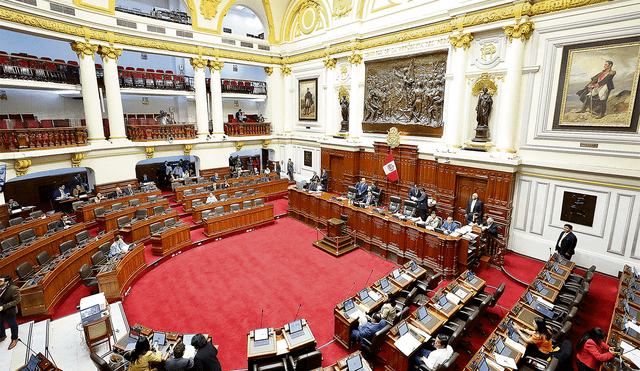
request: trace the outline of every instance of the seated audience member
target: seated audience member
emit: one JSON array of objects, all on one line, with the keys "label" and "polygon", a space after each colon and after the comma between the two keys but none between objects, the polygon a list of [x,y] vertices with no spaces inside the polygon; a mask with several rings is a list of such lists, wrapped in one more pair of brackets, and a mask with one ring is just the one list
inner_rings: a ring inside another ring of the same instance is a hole
[{"label": "seated audience member", "polygon": [[316,172],[314,170],[313,175],[310,180],[310,182],[313,182],[320,179]]},{"label": "seated audience member", "polygon": [[73,190],[73,192],[72,192],[74,197],[78,197],[79,195],[87,193],[86,192],[86,191],[82,186],[78,184]]},{"label": "seated audience member", "polygon": [[12,199],[9,199],[9,201],[7,203],[9,209],[12,210],[21,209],[22,207],[19,203]]},{"label": "seated audience member", "polygon": [[395,319],[396,315],[396,307],[390,303],[385,303],[381,308],[380,312],[381,318],[381,319],[386,321],[388,323],[393,323]]},{"label": "seated audience member", "polygon": [[240,108],[236,113],[235,116],[238,122],[238,123],[242,123],[247,122],[247,118],[244,114]]},{"label": "seated audience member", "polygon": [[308,185],[308,190],[311,191],[317,191],[317,186],[318,186],[317,182],[313,181]]},{"label": "seated audience member", "polygon": [[226,181],[225,179],[224,183],[221,184],[219,188],[221,189],[225,189],[230,188],[230,186],[227,179]]},{"label": "seated audience member", "polygon": [[134,195],[135,191],[135,190],[130,183],[129,185],[128,183],[127,187],[124,192],[125,195]]},{"label": "seated audience member", "polygon": [[264,174],[267,175],[268,175],[272,172],[271,171],[267,166],[264,170]]},{"label": "seated audience member", "polygon": [[[212,190],[214,191],[218,189],[219,185],[217,183],[213,183],[211,186]],[[222,185],[221,183],[220,187]]]},{"label": "seated audience member", "polygon": [[99,191],[93,199],[94,202],[97,203],[98,203],[106,198],[106,197],[101,194]]},{"label": "seated audience member", "polygon": [[430,226],[435,229],[440,227],[441,220],[438,218],[435,211],[432,211],[430,215],[425,222],[427,226]]},{"label": "seated audience member", "polygon": [[200,371],[222,371],[219,360],[217,358],[218,350],[201,334],[197,334],[192,338],[191,345],[196,349],[196,353],[194,357],[194,363],[193,370]]},{"label": "seated audience member", "polygon": [[183,173],[181,178],[184,179],[186,179],[190,177],[191,175],[189,170],[185,170]]},{"label": "seated audience member", "polygon": [[110,247],[110,251],[108,256],[111,257],[121,253],[125,253],[128,252],[130,246],[123,241],[121,236],[119,235],[117,236],[116,236],[114,241]]},{"label": "seated audience member", "polygon": [[214,203],[218,201],[216,197],[213,193],[209,193],[209,194],[205,202],[205,204],[209,205]]},{"label": "seated audience member", "polygon": [[368,191],[367,195],[364,200],[366,208],[373,205],[374,207],[376,203],[376,199],[372,192],[373,191]]},{"label": "seated audience member", "polygon": [[70,220],[66,214],[63,214],[59,220],[57,221],[55,229],[56,232],[64,229],[68,229],[71,226],[76,224],[74,221]]},{"label": "seated audience member", "polygon": [[216,173],[210,178],[211,182],[215,182],[214,183],[219,181],[220,179],[219,175],[217,174],[219,173]]},{"label": "seated audience member", "polygon": [[470,225],[475,226],[479,226],[483,223],[482,222],[478,213],[474,213],[472,214],[468,214],[467,219],[467,224]]},{"label": "seated audience member", "polygon": [[112,198],[117,198],[124,197],[125,195],[123,191],[118,187],[117,186],[115,192],[113,192],[114,197]]},{"label": "seated audience member", "polygon": [[601,328],[596,327],[589,330],[583,334],[576,348],[577,352],[576,364],[577,364],[578,371],[594,371],[599,370],[602,363],[609,360],[613,359],[617,353],[605,342],[607,335]]},{"label": "seated audience member", "polygon": [[376,332],[384,328],[387,324],[386,320],[382,319],[380,313],[376,313],[372,316],[371,321],[367,321],[366,318],[362,317],[359,318],[359,323],[358,329],[351,330],[350,337],[351,342],[355,342],[358,341],[362,342],[365,338],[369,340],[373,337]]},{"label": "seated audience member", "polygon": [[498,235],[497,224],[495,223],[493,218],[489,217],[486,222],[481,225],[486,226],[487,226],[487,228],[486,232],[494,237],[498,237]]},{"label": "seated audience member", "polygon": [[415,357],[416,365],[422,366],[422,365],[426,366],[428,370],[435,370],[440,365],[444,363],[452,356],[454,352],[451,346],[448,345],[449,337],[444,334],[437,334],[434,344],[434,349],[422,348]]},{"label": "seated audience member", "polygon": [[526,343],[535,345],[535,348],[528,347],[527,352],[529,353],[529,349],[532,349],[531,354],[527,354],[536,357],[543,357],[546,359],[553,351],[552,339],[552,334],[544,318],[542,317],[535,317],[533,325],[533,330],[526,329],[516,324],[515,328]]},{"label": "seated audience member", "polygon": [[356,183],[355,187],[357,192],[356,195],[356,200],[360,201],[364,200],[367,194],[368,188],[369,188],[367,183],[366,182],[365,178],[362,178],[360,182]]},{"label": "seated audience member", "polygon": [[143,184],[152,182],[152,181],[145,172],[143,176],[139,181],[139,184]]},{"label": "seated audience member", "polygon": [[178,165],[176,165],[173,170],[172,173],[172,179],[175,180],[182,179],[184,174],[182,168]]},{"label": "seated audience member", "polygon": [[251,175],[257,175],[259,174],[259,170],[255,167],[254,166],[250,174]]},{"label": "seated audience member", "polygon": [[441,229],[442,229],[444,234],[447,235],[453,232],[457,229],[457,225],[458,224],[454,223],[453,217],[449,216],[446,221],[442,224]]},{"label": "seated audience member", "polygon": [[61,185],[55,192],[54,190],[53,197],[57,200],[63,200],[68,198],[69,196],[68,192],[65,189],[65,185]]},{"label": "seated audience member", "polygon": [[193,358],[183,358],[185,350],[185,346],[181,340],[173,349],[173,357],[168,358],[165,362],[165,371],[185,371],[191,369],[193,366]]},{"label": "seated audience member", "polygon": [[151,362],[162,362],[162,353],[158,349],[158,345],[155,346],[153,352],[151,349],[148,338],[144,336],[140,336],[136,342],[135,349],[125,355],[125,357],[129,362],[129,371],[151,371]]},{"label": "seated audience member", "polygon": [[265,119],[262,114],[259,114],[259,115],[256,121],[260,123],[266,122],[265,121]]}]

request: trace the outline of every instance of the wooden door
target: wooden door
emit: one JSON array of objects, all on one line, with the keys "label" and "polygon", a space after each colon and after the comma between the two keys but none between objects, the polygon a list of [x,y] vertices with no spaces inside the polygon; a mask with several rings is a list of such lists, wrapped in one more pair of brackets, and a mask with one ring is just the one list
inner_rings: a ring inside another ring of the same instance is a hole
[{"label": "wooden door", "polygon": [[458,176],[457,181],[454,220],[458,221],[464,225],[466,224],[465,215],[467,204],[473,193],[478,193],[478,199],[485,202],[486,189],[487,183],[487,179],[479,179],[462,176]]},{"label": "wooden door", "polygon": [[344,161],[343,157],[334,156],[330,156],[330,168],[328,173],[329,177],[328,186],[330,192],[339,193],[346,193],[347,189],[344,187],[343,183]]}]

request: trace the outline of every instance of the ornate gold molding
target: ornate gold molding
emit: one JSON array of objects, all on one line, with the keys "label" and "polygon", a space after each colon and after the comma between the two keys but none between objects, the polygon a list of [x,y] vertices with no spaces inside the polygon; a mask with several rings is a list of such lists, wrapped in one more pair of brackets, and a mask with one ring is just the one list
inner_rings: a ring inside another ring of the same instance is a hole
[{"label": "ornate gold molding", "polygon": [[110,59],[109,58],[113,59],[117,64],[118,58],[118,57],[122,55],[122,53],[123,49],[105,46],[104,45],[100,45],[98,49],[98,52],[104,61],[106,62]]},{"label": "ornate gold molding", "polygon": [[237,152],[238,150],[239,152],[242,148],[244,144],[244,142],[242,141],[237,141],[235,144]]},{"label": "ornate gold molding", "polygon": [[274,70],[274,68],[272,67],[264,67],[264,69],[265,73],[269,76],[271,76]]},{"label": "ornate gold molding", "polygon": [[195,58],[195,57],[190,59],[190,63],[194,70],[201,69],[205,69],[208,63],[207,64],[207,60],[199,58]]},{"label": "ornate gold molding", "polygon": [[283,66],[281,70],[282,74],[286,76],[290,75],[292,71],[291,72],[291,68],[285,65],[286,66]]},{"label": "ornate gold molding", "polygon": [[349,63],[353,65],[358,65],[361,63],[362,63],[363,58],[361,54],[357,54],[355,53],[348,57],[348,59]]},{"label": "ornate gold molding", "polygon": [[510,42],[512,42],[514,38],[519,39],[523,42],[529,39],[535,28],[534,23],[530,21],[526,21],[521,23],[514,25],[505,26],[503,27],[505,34]]},{"label": "ornate gold molding", "polygon": [[348,16],[352,9],[352,0],[334,0],[333,3],[333,17],[340,19],[340,18]]},{"label": "ornate gold molding", "polygon": [[337,60],[334,58],[329,58],[329,57],[323,61],[325,68],[332,69],[336,66]]},{"label": "ornate gold molding", "polygon": [[499,77],[486,72],[481,74],[481,75],[474,79],[469,81],[473,81],[474,83],[473,87],[471,92],[473,96],[477,96],[484,88],[487,88],[488,92],[491,96],[495,95],[498,89],[496,82],[496,80],[504,81],[504,77]]},{"label": "ornate gold molding", "polygon": [[145,151],[146,159],[152,159],[154,157],[155,149],[154,147],[145,147]]},{"label": "ornate gold molding", "polygon": [[74,167],[80,167],[81,161],[85,156],[85,154],[80,152],[81,153],[72,153],[71,156],[71,166]]},{"label": "ornate gold molding", "polygon": [[31,165],[31,160],[29,159],[18,159],[14,161],[14,166],[16,173],[17,176],[22,176],[27,174],[28,170]]},{"label": "ornate gold molding", "polygon": [[217,15],[217,8],[220,3],[221,0],[201,0],[200,11],[202,15],[203,15],[205,19],[210,20]]},{"label": "ornate gold molding", "polygon": [[267,149],[271,141],[271,140],[264,139],[262,143],[262,147],[263,149]]},{"label": "ornate gold molding", "polygon": [[387,142],[388,144],[391,148],[395,148],[399,146],[400,144],[400,139],[401,139],[399,131],[396,127],[391,127],[388,132],[387,138]]},{"label": "ornate gold molding", "polygon": [[350,88],[349,86],[341,85],[342,86],[337,87],[339,86],[334,87],[337,93],[339,98],[346,96],[346,97],[349,102],[350,98]]},{"label": "ornate gold molding", "polygon": [[191,152],[192,148],[193,150],[193,145],[191,144],[185,144],[183,150],[185,156],[189,156]]},{"label": "ornate gold molding", "polygon": [[98,45],[77,41],[73,41],[71,45],[72,50],[75,51],[80,59],[84,59],[84,55],[90,55],[94,61],[95,59],[95,54],[98,50]]},{"label": "ornate gold molding", "polygon": [[474,39],[474,36],[470,33],[467,33],[456,36],[456,35],[449,36],[449,40],[451,45],[454,47],[454,51],[456,51],[458,47],[462,47],[464,51],[465,50],[469,48],[472,40]]},{"label": "ornate gold molding", "polygon": [[225,62],[224,61],[212,60],[208,60],[208,64],[209,68],[217,71],[220,72],[223,67]]}]

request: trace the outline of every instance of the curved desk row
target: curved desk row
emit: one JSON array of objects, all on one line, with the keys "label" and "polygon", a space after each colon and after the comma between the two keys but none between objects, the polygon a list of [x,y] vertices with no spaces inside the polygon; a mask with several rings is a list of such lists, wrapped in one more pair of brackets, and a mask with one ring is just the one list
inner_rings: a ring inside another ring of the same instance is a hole
[{"label": "curved desk row", "polygon": [[[197,188],[206,187],[213,184],[209,179],[205,182],[201,183],[195,183],[174,188],[175,198],[177,203],[182,203],[184,196],[184,191],[189,190],[193,191]],[[236,182],[242,182],[246,180],[250,180],[251,181],[258,178],[263,178],[267,175],[262,174],[258,175],[254,175],[246,177],[238,178],[232,178],[228,180],[229,184],[231,185]],[[268,175],[272,181],[276,174],[272,173]],[[216,182],[217,185],[224,183],[224,180],[219,180],[221,181]]]},{"label": "curved desk row", "polygon": [[274,222],[274,216],[273,212],[274,208],[273,204],[268,203],[263,206],[253,207],[250,209],[245,209],[235,212],[213,217],[209,217],[204,220],[204,234],[210,238],[215,238],[241,231],[249,228],[253,228],[264,225],[270,224]]},{"label": "curved desk row", "polygon": [[250,195],[246,195],[242,197],[238,198],[231,197],[224,201],[220,201],[210,204],[205,204],[191,208],[193,221],[197,225],[202,225],[202,212],[208,210],[213,212],[216,207],[221,206],[224,208],[225,212],[230,212],[230,205],[235,204],[239,204],[241,207],[244,201],[251,201],[253,206],[255,199],[261,199],[264,204],[265,198],[265,194],[260,192]]},{"label": "curved desk row", "polygon": [[149,215],[153,214],[153,208],[157,206],[161,206],[166,209],[169,204],[168,200],[163,198],[150,203],[144,203],[138,206],[133,207],[124,207],[120,210],[108,212],[103,215],[100,215],[96,218],[99,230],[109,231],[118,229],[117,221],[119,217],[127,216],[130,218],[134,218],[136,210],[141,209],[147,209]]},{"label": "curved desk row", "polygon": [[158,256],[167,256],[191,244],[190,225],[187,223],[180,223],[174,227],[166,229],[160,233],[158,233],[151,235],[152,247],[152,254]]},{"label": "curved desk row", "polygon": [[107,264],[103,267],[97,275],[99,291],[105,293],[106,299],[111,300],[121,299],[123,295],[135,277],[147,267],[144,251],[144,244],[138,243],[133,249],[124,254],[120,254],[109,260]]},{"label": "curved desk row", "polygon": [[160,214],[150,216],[145,219],[136,221],[127,225],[120,229],[120,233],[123,237],[123,240],[128,243],[146,243],[151,236],[150,229],[150,225],[157,222],[161,222],[164,227],[165,220],[169,219],[178,220],[178,214],[177,210],[173,209]]},{"label": "curved desk row", "polygon": [[19,238],[19,233],[29,229],[33,229],[37,235],[44,235],[47,231],[47,224],[51,222],[57,221],[61,216],[60,212],[49,215],[45,214],[45,218],[38,218],[31,220],[22,222],[23,223],[8,227],[4,230],[0,232],[0,241],[2,241],[12,237]]},{"label": "curved desk row", "polygon": [[266,198],[268,197],[283,193],[287,191],[288,183],[288,179],[281,179],[267,182],[263,182],[255,184],[244,185],[236,187],[232,187],[225,189],[219,189],[209,192],[205,192],[186,196],[182,199],[185,212],[191,212],[192,208],[191,202],[196,199],[200,199],[204,203],[209,193],[213,193],[218,199],[220,194],[227,194],[230,196],[234,194],[238,191],[245,193],[250,189],[254,189],[255,192],[264,193]]},{"label": "curved desk row", "polygon": [[154,196],[159,197],[161,193],[158,189],[150,192],[139,192],[133,195],[120,197],[115,199],[104,200],[98,203],[91,202],[87,203],[76,209],[75,213],[80,221],[84,222],[90,229],[96,225],[94,210],[99,207],[103,207],[106,209],[110,209],[113,204],[117,203],[121,203],[124,205],[128,205],[129,201],[133,199],[139,199],[141,203],[146,203],[148,196]]}]

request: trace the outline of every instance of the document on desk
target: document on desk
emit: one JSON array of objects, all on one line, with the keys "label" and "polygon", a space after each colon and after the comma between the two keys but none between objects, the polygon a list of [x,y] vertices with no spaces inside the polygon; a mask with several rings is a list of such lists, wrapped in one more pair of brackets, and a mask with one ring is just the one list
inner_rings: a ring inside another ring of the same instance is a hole
[{"label": "document on desk", "polygon": [[369,295],[374,301],[378,302],[380,300],[381,296],[377,293],[372,290],[370,292],[369,290]]},{"label": "document on desk", "polygon": [[446,294],[446,298],[451,302],[456,305],[458,305],[459,304],[461,299],[453,293],[450,292]]},{"label": "document on desk", "polygon": [[539,296],[537,296],[536,299],[536,301],[548,308],[552,310],[554,308],[554,304],[553,304],[550,302]]},{"label": "document on desk", "polygon": [[503,367],[497,363],[487,358],[486,359],[487,364],[500,371],[504,371],[504,367]]},{"label": "document on desk", "polygon": [[501,355],[502,354],[493,353],[493,355],[496,361],[499,365],[513,369],[517,369],[517,365],[514,359]]},{"label": "document on desk", "polygon": [[629,328],[633,330],[638,333],[640,333],[640,326],[639,326],[635,323],[632,321],[627,321],[625,324],[627,328]]},{"label": "document on desk", "polygon": [[509,338],[506,338],[505,340],[505,344],[510,347],[514,349],[519,352],[519,353],[524,354],[526,350],[526,347],[521,344],[516,342]]},{"label": "document on desk", "polygon": [[416,339],[413,335],[408,333],[398,339],[395,342],[395,346],[406,356],[410,356],[422,343]]},{"label": "document on desk", "polygon": [[407,274],[406,273],[402,273],[401,276],[403,278],[407,281],[412,281],[413,278]]},{"label": "document on desk", "polygon": [[627,358],[629,360],[637,366],[640,367],[640,350],[635,347],[627,342],[626,341],[622,341],[621,343],[621,347],[623,351],[623,357]]},{"label": "document on desk", "polygon": [[276,349],[277,355],[283,354],[288,352],[288,345],[286,339],[283,338],[283,339],[278,340],[276,343]]}]

